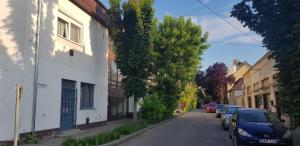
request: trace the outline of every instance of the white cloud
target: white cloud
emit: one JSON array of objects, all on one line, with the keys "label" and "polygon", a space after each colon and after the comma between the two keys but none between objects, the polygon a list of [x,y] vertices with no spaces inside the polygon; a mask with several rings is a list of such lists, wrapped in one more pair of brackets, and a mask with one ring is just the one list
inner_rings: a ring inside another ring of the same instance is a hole
[{"label": "white cloud", "polygon": [[[246,44],[253,43],[260,43],[257,41],[261,41],[262,39],[261,37],[253,32],[252,33],[248,27],[243,27],[243,25],[236,19],[231,17],[225,18],[223,18],[231,24],[226,23],[225,21],[218,17],[210,15],[206,15],[208,16],[203,16],[199,17],[195,16],[188,16],[185,18],[191,18],[194,23],[197,23],[202,26],[203,30],[209,32],[209,41],[220,41],[226,43],[248,43]],[[229,25],[232,24],[233,26]]]},{"label": "white cloud", "polygon": [[209,3],[211,1],[209,0],[202,0],[203,3]]}]

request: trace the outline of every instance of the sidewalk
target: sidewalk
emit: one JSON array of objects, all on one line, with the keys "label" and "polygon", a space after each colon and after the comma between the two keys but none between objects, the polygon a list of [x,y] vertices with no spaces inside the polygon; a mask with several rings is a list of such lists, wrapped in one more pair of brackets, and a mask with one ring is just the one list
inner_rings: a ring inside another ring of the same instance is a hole
[{"label": "sidewalk", "polygon": [[23,144],[20,146],[60,146],[66,137],[78,139],[91,136],[97,135],[97,134],[109,131],[124,124],[129,123],[132,121],[127,119],[126,120],[122,120],[109,122],[102,126],[89,129],[82,130],[76,129],[69,130],[60,132],[58,135],[53,138],[51,137],[39,140],[38,144]]}]

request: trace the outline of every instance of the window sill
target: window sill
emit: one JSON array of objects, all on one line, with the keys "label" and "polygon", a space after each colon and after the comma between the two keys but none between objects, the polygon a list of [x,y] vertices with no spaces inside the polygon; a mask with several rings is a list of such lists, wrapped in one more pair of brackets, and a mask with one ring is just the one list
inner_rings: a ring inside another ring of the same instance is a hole
[{"label": "window sill", "polygon": [[96,108],[80,108],[80,110],[96,110]]},{"label": "window sill", "polygon": [[69,39],[57,34],[58,37],[69,42],[83,48],[85,47],[81,44],[73,41]]}]

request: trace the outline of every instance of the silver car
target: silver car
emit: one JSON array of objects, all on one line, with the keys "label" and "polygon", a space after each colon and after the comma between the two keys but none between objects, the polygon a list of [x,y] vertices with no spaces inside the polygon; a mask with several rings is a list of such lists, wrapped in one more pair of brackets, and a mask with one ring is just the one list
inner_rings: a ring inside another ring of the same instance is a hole
[{"label": "silver car", "polygon": [[229,126],[229,121],[232,115],[238,108],[242,108],[242,106],[232,105],[227,105],[225,109],[223,114],[221,116],[221,124],[224,130],[228,130]]},{"label": "silver car", "polygon": [[221,118],[222,112],[223,114],[226,107],[226,104],[219,104],[217,105],[216,114],[216,118]]}]

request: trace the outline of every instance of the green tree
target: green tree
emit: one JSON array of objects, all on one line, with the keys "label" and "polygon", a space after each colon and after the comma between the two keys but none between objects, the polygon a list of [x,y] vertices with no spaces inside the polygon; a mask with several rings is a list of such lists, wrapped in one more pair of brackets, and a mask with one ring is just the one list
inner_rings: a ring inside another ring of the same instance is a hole
[{"label": "green tree", "polygon": [[140,98],[145,96],[147,92],[147,81],[149,77],[152,59],[151,58],[152,30],[154,11],[153,4],[153,0],[129,0],[123,4],[123,7],[121,11],[120,4],[120,0],[110,0],[111,7],[109,13],[112,19],[111,26],[111,34],[115,49],[116,57],[115,61],[122,74],[124,75],[124,79],[122,80],[125,93],[128,97],[133,96],[134,98],[134,112],[133,116],[135,121],[137,121],[137,115],[136,108],[137,102]]},{"label": "green tree", "polygon": [[192,23],[191,19],[184,20],[184,17],[177,18],[169,16],[164,16],[163,22],[159,23],[156,32],[154,39],[154,46],[153,55],[155,59],[154,64],[153,74],[156,85],[154,89],[160,93],[164,103],[169,111],[170,116],[178,105],[177,103],[179,95],[184,88],[186,84],[193,81],[196,73],[197,68],[200,63],[201,56],[203,52],[208,46],[207,39],[208,33],[203,34],[200,26],[196,24]]},{"label": "green tree", "polygon": [[259,34],[263,37],[263,42],[267,49],[271,50],[274,57],[276,61],[276,66],[280,72],[278,76],[278,80],[280,85],[280,99],[284,109],[292,118],[292,123],[295,119],[296,126],[299,126],[300,120],[300,58],[300,0],[243,0],[234,6],[231,15],[236,18],[252,30]]},{"label": "green tree", "polygon": [[198,100],[197,93],[197,87],[195,83],[191,82],[187,84],[186,85],[181,93],[180,92],[179,105],[181,110],[187,112],[185,111],[189,111],[195,109],[196,109],[197,104]]}]

